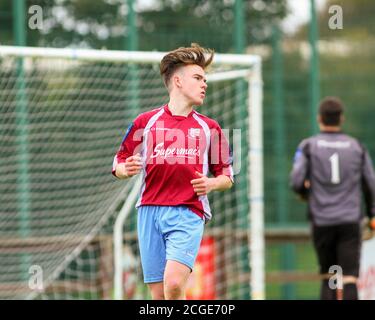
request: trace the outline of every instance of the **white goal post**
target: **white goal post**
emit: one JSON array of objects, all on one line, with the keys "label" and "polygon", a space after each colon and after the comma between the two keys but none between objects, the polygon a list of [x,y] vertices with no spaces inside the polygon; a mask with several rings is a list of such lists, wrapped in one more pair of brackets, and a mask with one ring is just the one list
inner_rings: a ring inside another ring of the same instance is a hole
[{"label": "white goal post", "polygon": [[[255,55],[239,54],[222,54],[216,53],[213,62],[213,66],[231,66],[235,70],[218,70],[207,75],[208,83],[217,83],[232,80],[245,80],[247,87],[248,137],[249,149],[247,169],[247,175],[249,190],[247,197],[249,203],[247,239],[248,239],[251,276],[250,281],[251,299],[265,299],[265,257],[264,234],[263,159],[263,133],[262,104],[263,96],[262,65],[261,58]],[[70,49],[0,46],[0,62],[7,57],[31,59],[37,58],[56,59],[62,59],[70,61],[92,61],[114,63],[158,64],[166,52],[117,51],[80,49]],[[121,263],[122,259],[123,231],[124,224],[129,214],[134,207],[134,203],[139,186],[136,179],[132,179],[133,187],[117,217],[113,231],[114,257],[114,299],[122,299],[123,293]],[[78,256],[77,248],[71,256]],[[90,230],[99,229],[97,225]],[[27,233],[22,236],[27,238]],[[76,247],[82,248],[82,244]]]}]

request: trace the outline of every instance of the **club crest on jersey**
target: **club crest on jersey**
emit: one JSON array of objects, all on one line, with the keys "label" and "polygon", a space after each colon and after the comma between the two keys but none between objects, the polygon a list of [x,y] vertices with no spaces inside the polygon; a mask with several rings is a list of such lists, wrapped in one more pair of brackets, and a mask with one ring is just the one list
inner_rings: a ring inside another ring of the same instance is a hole
[{"label": "club crest on jersey", "polygon": [[200,136],[200,129],[198,128],[189,128],[188,133],[188,137],[195,139],[199,138]]}]

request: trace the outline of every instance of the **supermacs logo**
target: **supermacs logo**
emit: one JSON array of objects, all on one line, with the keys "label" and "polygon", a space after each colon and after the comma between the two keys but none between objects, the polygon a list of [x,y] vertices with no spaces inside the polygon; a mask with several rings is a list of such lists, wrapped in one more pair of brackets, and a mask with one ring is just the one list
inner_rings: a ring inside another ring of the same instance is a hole
[{"label": "supermacs logo", "polygon": [[176,147],[171,148],[167,147],[165,150],[164,146],[164,142],[157,144],[154,149],[153,154],[149,157],[152,158],[161,157],[165,159],[169,157],[176,157],[191,158],[195,158],[196,156],[200,157],[200,151],[198,147],[194,148],[174,148]]}]

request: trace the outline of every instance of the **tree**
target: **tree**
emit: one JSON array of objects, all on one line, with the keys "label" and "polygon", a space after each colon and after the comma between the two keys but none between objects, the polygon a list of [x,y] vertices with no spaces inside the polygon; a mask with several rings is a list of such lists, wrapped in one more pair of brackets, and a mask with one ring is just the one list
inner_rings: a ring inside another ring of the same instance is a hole
[{"label": "tree", "polygon": [[[233,8],[235,0],[153,0],[153,7],[141,8],[136,1],[139,41],[139,50],[167,50],[180,45],[187,45],[194,41],[214,48],[218,51],[228,51],[232,50],[234,26],[234,15]],[[64,47],[68,46],[116,49],[125,49],[125,38],[128,31],[127,24],[127,1],[123,0],[26,0],[26,7],[33,5],[40,5],[43,10],[44,25],[42,30],[28,30],[27,44],[33,46],[45,46]],[[262,43],[269,40],[272,25],[279,22],[287,13],[286,0],[243,0],[244,10],[246,44]],[[12,33],[12,2],[7,1],[0,4],[0,14],[6,14],[5,24],[1,29],[1,41],[11,45]]]},{"label": "tree", "polygon": [[[195,0],[188,1],[158,0],[158,10],[150,10],[141,13],[142,24],[141,29],[144,36],[149,38],[148,43],[152,43],[152,38],[156,36],[157,41],[163,35],[168,35],[171,40],[165,47],[169,49],[177,43],[180,45],[187,44],[193,40],[206,46],[210,46],[220,51],[232,51],[233,43],[235,18],[233,9],[235,1]],[[245,25],[244,30],[246,44],[264,43],[269,41],[273,24],[277,24],[287,14],[287,6],[285,0],[280,1],[270,0],[244,0],[243,3]]]}]

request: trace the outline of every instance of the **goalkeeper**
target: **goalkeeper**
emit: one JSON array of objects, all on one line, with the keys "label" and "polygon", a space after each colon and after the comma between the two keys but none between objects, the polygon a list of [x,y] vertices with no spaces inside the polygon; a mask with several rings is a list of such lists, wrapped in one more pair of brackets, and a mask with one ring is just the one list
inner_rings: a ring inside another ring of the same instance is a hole
[{"label": "goalkeeper", "polygon": [[[359,274],[360,252],[362,238],[361,233],[361,190],[365,196],[369,226],[375,230],[375,175],[369,153],[357,140],[341,132],[341,125],[343,121],[343,105],[339,99],[332,97],[327,97],[320,103],[318,120],[320,128],[320,133],[301,142],[297,150],[291,175],[291,185],[295,192],[307,199],[309,214],[312,224],[313,240],[319,263],[322,276],[321,299],[328,300],[334,300],[338,299],[353,300],[358,299],[357,280]],[[341,266],[343,273],[342,282],[344,290],[335,290],[329,286],[329,268],[334,265]]]},{"label": "goalkeeper", "polygon": [[[177,49],[165,55],[160,63],[160,72],[169,94],[169,102],[156,109],[140,114],[129,127],[114,159],[112,173],[120,179],[126,179],[138,174],[142,174],[142,186],[137,204],[138,212],[137,228],[144,282],[148,284],[153,299],[185,299],[185,288],[196,258],[202,237],[205,222],[212,218],[207,195],[214,190],[222,191],[231,188],[233,181],[232,159],[228,143],[218,123],[193,109],[203,104],[207,88],[205,69],[212,61],[214,52],[194,44],[190,47]],[[209,171],[214,177],[208,177]]]}]

